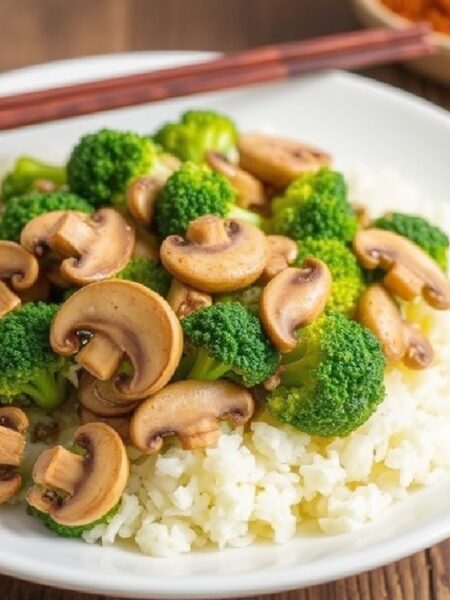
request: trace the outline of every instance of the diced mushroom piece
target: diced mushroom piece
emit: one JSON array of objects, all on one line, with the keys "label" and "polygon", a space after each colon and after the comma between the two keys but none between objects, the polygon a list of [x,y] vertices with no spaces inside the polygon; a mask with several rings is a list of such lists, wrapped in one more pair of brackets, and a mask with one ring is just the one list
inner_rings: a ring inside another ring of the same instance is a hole
[{"label": "diced mushroom piece", "polygon": [[131,413],[137,405],[136,401],[125,401],[114,394],[114,387],[110,384],[103,384],[98,381],[87,372],[83,372],[80,377],[78,391],[78,400],[82,407],[94,414],[103,417],[116,417],[125,415]]},{"label": "diced mushroom piece", "polygon": [[[79,211],[68,211],[58,210],[42,214],[29,221],[22,230],[21,235],[20,242],[23,247],[36,257],[40,258],[48,253],[49,249],[49,238],[51,233],[57,224],[66,213],[70,212],[77,217],[81,219],[86,219],[86,214]],[[54,259],[56,263],[56,255]]]},{"label": "diced mushroom piece", "polygon": [[20,474],[15,470],[21,463],[23,456],[26,442],[25,435],[29,425],[28,419],[23,411],[15,407],[0,407],[0,504],[6,502],[16,495],[20,489],[22,484],[22,479]]},{"label": "diced mushroom piece", "polygon": [[130,428],[130,414],[122,417],[117,416],[115,417],[106,417],[97,415],[86,408],[80,405],[78,412],[81,424],[94,423],[103,423],[111,427],[119,435],[123,442],[127,445],[131,443],[129,430]]},{"label": "diced mushroom piece", "polygon": [[434,308],[444,310],[450,308],[450,283],[446,276],[434,260],[419,247],[408,239],[390,231],[373,228],[359,231],[354,240],[354,250],[363,268],[372,269],[379,267],[388,271],[383,281],[384,286],[394,294],[405,300],[411,300],[416,297],[422,295],[425,301]]},{"label": "diced mushroom piece", "polygon": [[49,246],[55,251],[68,258],[62,261],[60,269],[63,278],[77,285],[84,285],[112,277],[122,269],[129,261],[133,253],[135,240],[134,230],[116,210],[108,208],[102,208],[92,216],[85,215],[81,217],[69,210],[57,223],[51,231],[48,241]]},{"label": "diced mushroom piece", "polygon": [[39,266],[34,256],[33,256],[18,244],[10,241],[0,241],[0,318],[12,310],[18,307],[21,303],[20,297],[14,291],[20,292],[29,288],[37,281],[39,273]]},{"label": "diced mushroom piece", "polygon": [[176,279],[173,279],[167,296],[167,300],[177,316],[181,319],[204,307],[212,305],[212,296],[207,293],[199,291],[182,283]]},{"label": "diced mushroom piece", "polygon": [[261,134],[250,133],[239,136],[238,147],[240,158],[240,166],[251,173],[259,179],[277,187],[285,187],[300,175],[306,172],[313,171],[331,164],[331,155],[315,147],[305,143],[293,140]]},{"label": "diced mushroom piece", "polygon": [[224,155],[212,151],[208,151],[205,156],[206,161],[213,170],[223,175],[230,182],[237,193],[236,204],[245,209],[266,209],[268,203],[268,199],[263,184],[255,177],[227,159]]},{"label": "diced mushroom piece", "polygon": [[413,369],[424,369],[432,364],[433,356],[433,350],[429,342],[419,328],[403,319],[399,307],[386,289],[378,284],[371,284],[360,297],[356,316],[357,320],[371,331],[379,341],[387,360],[391,363],[397,363],[403,361],[406,366]]},{"label": "diced mushroom piece", "polygon": [[258,279],[266,265],[268,253],[268,246],[265,235],[255,226],[233,219],[222,219],[213,215],[206,215],[196,219],[190,223],[185,239],[179,236],[170,236],[165,239],[161,247],[161,259],[164,266],[172,275],[185,284],[201,291],[210,293],[219,292],[229,292],[246,287]]},{"label": "diced mushroom piece", "polygon": [[164,437],[177,436],[184,449],[204,448],[213,445],[220,435],[218,424],[219,419],[228,419],[238,425],[245,424],[254,413],[254,401],[249,391],[231,382],[221,381],[208,382],[189,380],[171,384],[142,403],[136,410],[131,420],[130,433],[132,443],[141,451],[150,454],[158,453],[162,448]]},{"label": "diced mushroom piece", "polygon": [[286,353],[294,349],[297,344],[296,332],[298,328],[308,325],[322,314],[330,296],[332,279],[328,267],[320,260],[311,258],[305,260],[302,268],[289,267],[280,272],[267,284],[262,293],[260,307],[260,316],[265,329],[270,339],[280,352]]},{"label": "diced mushroom piece", "polygon": [[299,252],[297,243],[290,238],[280,235],[269,235],[267,238],[269,249],[269,258],[261,277],[264,282],[268,282],[280,272],[289,266],[297,257]]},{"label": "diced mushroom piece", "polygon": [[38,510],[48,514],[59,524],[71,527],[87,525],[103,517],[119,502],[128,479],[129,465],[125,447],[119,435],[110,427],[103,423],[96,422],[83,425],[76,430],[74,438],[77,445],[84,449],[85,455],[76,454],[60,446],[45,450],[38,458],[33,469],[33,479],[35,484],[27,495],[27,502]]},{"label": "diced mushroom piece", "polygon": [[[173,310],[164,298],[140,284],[121,280],[111,280],[92,284],[77,291],[64,303],[53,320],[50,335],[50,342],[55,353],[70,357],[83,349],[82,356],[78,355],[77,359],[83,367],[87,366],[92,373],[101,373],[104,367],[106,345],[110,342],[115,346],[109,366],[116,366],[118,353],[131,363],[133,374],[118,373],[114,380],[114,392],[119,397],[125,399],[141,399],[157,391],[167,384],[179,363],[183,345],[183,337],[181,325]],[[99,350],[98,354],[88,351],[88,346],[93,343]],[[101,339],[98,345],[95,341],[97,334]],[[89,365],[85,364],[85,357],[89,355]],[[112,369],[108,367],[104,373],[109,375]]]}]

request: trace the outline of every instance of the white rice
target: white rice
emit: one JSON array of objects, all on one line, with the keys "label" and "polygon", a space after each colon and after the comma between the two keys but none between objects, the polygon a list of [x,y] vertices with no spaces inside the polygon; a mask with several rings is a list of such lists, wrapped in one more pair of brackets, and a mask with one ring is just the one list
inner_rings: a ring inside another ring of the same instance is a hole
[{"label": "white rice", "polygon": [[[124,539],[133,540],[143,553],[153,556],[170,556],[212,544],[218,548],[247,546],[259,538],[284,543],[294,536],[300,521],[314,522],[325,534],[336,534],[352,531],[377,518],[394,502],[404,499],[414,487],[432,485],[450,466],[450,318],[449,314],[428,309],[420,302],[409,308],[428,332],[436,353],[436,364],[423,372],[412,372],[402,368],[391,370],[386,377],[387,397],[374,416],[356,432],[346,438],[325,441],[277,424],[264,415],[245,434],[242,429],[231,430],[225,425],[217,446],[201,451],[185,451],[173,446],[158,457],[145,457],[130,448],[131,477],[119,511],[108,525],[100,525],[84,535],[84,540],[109,545]],[[450,231],[450,209],[443,205],[421,203],[417,191],[390,172],[376,173],[364,170],[348,175],[352,200],[365,203],[374,216],[395,208],[423,214]]]}]

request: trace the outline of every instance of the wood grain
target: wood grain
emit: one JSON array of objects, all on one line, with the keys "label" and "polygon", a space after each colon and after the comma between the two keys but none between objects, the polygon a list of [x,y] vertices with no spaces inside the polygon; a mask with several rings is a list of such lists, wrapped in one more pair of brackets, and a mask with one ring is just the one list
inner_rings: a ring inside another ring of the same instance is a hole
[{"label": "wood grain", "polygon": [[[356,28],[357,23],[347,0],[71,0],[0,0],[0,71],[49,60],[100,53],[150,49],[216,49],[231,50],[257,45],[298,39]],[[288,593],[266,596],[266,600],[450,600],[450,540],[412,557],[377,570],[318,587]],[[409,91],[450,110],[450,90],[428,81],[400,67],[370,69],[365,74]],[[0,576],[0,600],[101,600],[101,597],[52,589]],[[110,596],[107,600],[121,600]]]}]

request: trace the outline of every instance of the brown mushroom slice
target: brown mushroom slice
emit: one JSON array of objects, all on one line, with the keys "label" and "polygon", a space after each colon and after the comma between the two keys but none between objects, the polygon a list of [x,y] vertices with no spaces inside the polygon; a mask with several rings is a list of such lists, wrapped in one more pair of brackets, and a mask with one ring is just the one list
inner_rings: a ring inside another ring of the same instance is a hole
[{"label": "brown mushroom slice", "polygon": [[93,376],[86,372],[83,372],[80,377],[78,392],[78,400],[82,407],[98,416],[105,417],[116,417],[126,415],[133,411],[137,404],[136,401],[127,402],[122,399],[118,398],[114,395],[114,389],[112,385],[101,385]]},{"label": "brown mushroom slice", "polygon": [[172,275],[185,284],[203,292],[229,292],[246,287],[258,279],[266,265],[268,253],[268,246],[264,234],[256,227],[238,220],[221,218],[213,215],[206,215],[196,219],[190,223],[185,239],[179,236],[170,236],[165,239],[161,247],[161,259],[164,266]]},{"label": "brown mushroom slice", "polygon": [[432,364],[434,357],[434,351],[429,341],[417,325],[404,321],[404,333],[406,344],[406,351],[402,361],[409,369],[419,370],[427,368]]},{"label": "brown mushroom slice", "polygon": [[106,417],[97,415],[82,406],[80,406],[78,411],[81,424],[94,423],[103,423],[115,430],[122,440],[127,445],[131,443],[129,430],[130,428],[130,415],[126,416]]},{"label": "brown mushroom slice", "polygon": [[362,294],[359,300],[356,315],[356,319],[371,331],[379,341],[381,345],[386,358],[390,362],[396,363],[401,361],[405,354],[407,345],[404,333],[404,327],[399,308],[394,300],[382,285],[374,284],[366,289]]},{"label": "brown mushroom slice", "polygon": [[320,260],[311,258],[304,261],[302,268],[289,267],[280,272],[267,284],[262,293],[260,307],[260,316],[265,329],[270,339],[280,352],[286,353],[294,349],[297,344],[296,330],[310,323],[322,314],[330,296],[332,279],[328,267]]},{"label": "brown mushroom slice", "polygon": [[224,155],[211,151],[207,151],[205,157],[206,161],[213,170],[223,175],[230,182],[237,193],[236,204],[245,209],[253,209],[258,208],[263,209],[267,208],[268,200],[264,185],[255,177],[227,159]]},{"label": "brown mushroom slice", "polygon": [[114,276],[128,263],[133,253],[135,240],[134,230],[116,210],[108,208],[102,208],[92,216],[85,215],[81,217],[73,212],[69,211],[59,220],[50,233],[48,243],[51,248],[63,256],[69,257],[62,261],[60,269],[63,278],[77,285],[84,285]]},{"label": "brown mushroom slice", "polygon": [[434,308],[444,310],[450,308],[450,282],[435,261],[418,246],[406,238],[390,231],[373,228],[359,231],[354,240],[354,250],[362,266],[368,269],[373,269],[380,267],[388,271],[382,283],[394,294],[405,300],[410,300],[422,294],[425,301]]},{"label": "brown mushroom slice", "polygon": [[50,294],[51,290],[51,286],[50,282],[45,273],[41,270],[39,274],[38,278],[34,284],[25,290],[19,291],[17,293],[22,303],[34,302],[43,301],[48,301]]},{"label": "brown mushroom slice", "polygon": [[156,201],[158,196],[165,184],[166,179],[155,176],[144,176],[137,179],[127,188],[126,197],[127,206],[130,213],[137,222],[142,225],[149,225],[152,223],[155,211]]},{"label": "brown mushroom slice", "polygon": [[22,480],[21,475],[14,469],[19,466],[22,460],[26,444],[25,433],[29,425],[28,419],[23,411],[15,407],[0,407],[0,504],[6,502],[16,495],[21,488]]},{"label": "brown mushroom slice", "polygon": [[269,258],[261,277],[264,282],[268,282],[280,272],[291,264],[297,257],[299,252],[298,245],[293,239],[280,235],[268,235],[267,240],[269,248]]},{"label": "brown mushroom slice", "polygon": [[81,219],[86,218],[86,214],[80,211],[69,211],[58,210],[42,214],[29,221],[22,230],[20,241],[21,245],[29,252],[38,257],[41,257],[49,251],[49,245],[48,240],[53,229],[63,216],[68,212],[72,213]]},{"label": "brown mushroom slice", "polygon": [[184,449],[204,448],[215,443],[220,435],[218,420],[227,419],[238,425],[245,424],[252,416],[255,408],[253,398],[249,391],[233,383],[225,381],[208,382],[189,380],[171,384],[143,402],[136,410],[131,420],[130,433],[132,443],[141,451],[150,454],[158,453],[161,449],[165,437],[174,435],[178,437]]},{"label": "brown mushroom slice", "polygon": [[[14,242],[8,241],[0,241],[0,318],[20,305],[21,301],[19,296],[12,291],[10,287],[19,292],[31,287],[37,281],[39,274],[39,266],[36,259],[20,245]],[[9,283],[9,288],[5,282]]]},{"label": "brown mushroom slice", "polygon": [[47,513],[59,524],[71,527],[89,524],[103,517],[119,502],[125,487],[129,472],[129,465],[125,447],[119,435],[110,427],[102,422],[84,424],[76,430],[74,437],[76,444],[85,450],[85,456],[73,453],[61,446],[46,450],[38,457],[33,469],[33,479],[35,484],[27,496],[27,502],[39,510]]},{"label": "brown mushroom slice", "polygon": [[277,187],[284,188],[300,175],[306,172],[313,171],[331,164],[331,155],[311,145],[294,140],[276,137],[264,134],[250,133],[239,136],[237,144],[240,157],[240,166],[262,180]]},{"label": "brown mushroom slice", "polygon": [[[140,284],[121,280],[110,280],[92,284],[77,291],[62,305],[53,321],[50,334],[50,341],[54,351],[65,356],[75,355],[80,349],[81,341],[90,337],[94,339],[97,334],[109,338],[131,363],[134,373],[128,377],[123,373],[115,377],[114,388],[116,395],[125,399],[140,399],[158,391],[170,380],[180,360],[183,346],[183,337],[181,325],[173,310],[164,298]],[[96,364],[94,356],[90,355],[90,370],[100,371],[104,353],[101,352]],[[93,342],[88,340],[86,346]]]},{"label": "brown mushroom slice", "polygon": [[201,292],[193,288],[182,283],[174,278],[171,283],[170,289],[167,295],[167,301],[173,309],[178,318],[183,318],[202,308],[212,305],[212,296],[204,292]]}]

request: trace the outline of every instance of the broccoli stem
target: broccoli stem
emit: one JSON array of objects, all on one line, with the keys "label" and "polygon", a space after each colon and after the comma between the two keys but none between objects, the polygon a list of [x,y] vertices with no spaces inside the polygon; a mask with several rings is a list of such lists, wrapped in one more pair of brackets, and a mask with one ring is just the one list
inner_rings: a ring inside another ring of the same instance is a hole
[{"label": "broccoli stem", "polygon": [[257,227],[261,228],[263,224],[263,217],[257,213],[241,208],[237,206],[233,206],[229,214],[229,217],[238,219],[243,221],[254,225]]},{"label": "broccoli stem", "polygon": [[46,410],[53,410],[64,401],[67,390],[67,379],[60,373],[53,374],[45,372],[42,372],[34,378],[33,383],[25,384],[22,389],[23,393],[31,397],[34,402],[40,407]]},{"label": "broccoli stem", "polygon": [[200,349],[197,354],[194,364],[188,376],[188,379],[195,379],[207,381],[214,381],[222,377],[230,370],[230,366],[220,362],[215,359],[210,357],[204,349]]},{"label": "broccoli stem", "polygon": [[304,357],[289,363],[286,366],[282,373],[281,380],[282,385],[300,387],[310,380],[311,376],[310,371],[318,366],[321,360],[320,353],[311,353]]},{"label": "broccoli stem", "polygon": [[18,165],[18,172],[23,175],[37,179],[47,179],[59,185],[65,184],[66,178],[66,171],[64,166],[54,165],[41,162],[33,158],[24,156],[20,159]]}]

